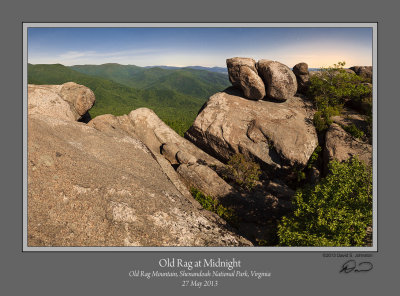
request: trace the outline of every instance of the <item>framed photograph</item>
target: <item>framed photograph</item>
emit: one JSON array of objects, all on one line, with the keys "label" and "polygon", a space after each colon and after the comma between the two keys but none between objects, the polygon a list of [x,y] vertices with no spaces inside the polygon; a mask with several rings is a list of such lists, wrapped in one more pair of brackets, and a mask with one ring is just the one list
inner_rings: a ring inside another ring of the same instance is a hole
[{"label": "framed photograph", "polygon": [[24,251],[343,251],[377,251],[377,23],[23,23],[24,48],[23,63],[24,77]]},{"label": "framed photograph", "polygon": [[120,1],[88,3],[73,0],[57,3],[41,0],[8,3],[2,14],[4,37],[2,45],[2,111],[4,132],[2,167],[5,172],[2,185],[2,283],[0,290],[4,295],[137,295],[245,295],[249,293],[287,295],[355,294],[372,295],[394,288],[396,270],[397,230],[394,221],[398,207],[395,118],[398,107],[396,88],[398,43],[396,39],[397,10],[389,5],[343,1],[321,3],[236,1],[193,2],[189,5],[181,1],[129,3]]}]

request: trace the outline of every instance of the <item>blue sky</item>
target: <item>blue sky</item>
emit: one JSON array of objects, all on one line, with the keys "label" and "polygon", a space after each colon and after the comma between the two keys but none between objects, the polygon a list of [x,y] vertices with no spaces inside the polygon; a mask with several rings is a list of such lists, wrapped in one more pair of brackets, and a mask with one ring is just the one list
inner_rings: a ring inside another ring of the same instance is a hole
[{"label": "blue sky", "polygon": [[346,66],[359,65],[372,65],[372,28],[28,28],[28,62],[34,64],[48,64],[59,63],[65,65],[116,63],[143,66],[165,65],[174,66],[186,66],[197,65],[210,67],[215,66],[226,67],[225,59],[237,56],[251,57],[257,60],[262,59],[277,60],[291,67],[300,62],[306,62],[311,67],[329,66],[340,61],[346,61]]}]

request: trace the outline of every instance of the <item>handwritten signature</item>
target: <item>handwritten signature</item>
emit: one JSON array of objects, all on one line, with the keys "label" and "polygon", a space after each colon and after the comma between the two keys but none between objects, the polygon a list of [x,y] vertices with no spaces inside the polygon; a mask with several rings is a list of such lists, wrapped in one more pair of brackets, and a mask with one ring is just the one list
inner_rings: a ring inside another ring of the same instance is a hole
[{"label": "handwritten signature", "polygon": [[358,272],[367,272],[373,269],[373,264],[370,262],[362,262],[358,263],[354,260],[349,260],[343,264],[340,273],[345,272],[343,273]]}]

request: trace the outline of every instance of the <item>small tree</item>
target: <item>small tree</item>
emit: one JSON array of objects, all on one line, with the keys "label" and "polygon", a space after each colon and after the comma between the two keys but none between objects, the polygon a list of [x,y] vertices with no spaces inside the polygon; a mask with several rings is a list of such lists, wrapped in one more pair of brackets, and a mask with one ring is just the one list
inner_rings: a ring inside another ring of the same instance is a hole
[{"label": "small tree", "polygon": [[260,173],[261,175],[260,167],[257,163],[247,160],[243,154],[234,154],[229,160],[227,164],[227,170],[224,177],[231,179],[237,183],[243,190],[251,191],[254,187],[259,179]]},{"label": "small tree", "polygon": [[362,246],[367,232],[367,226],[372,224],[372,177],[371,168],[368,168],[356,158],[355,158],[342,163],[332,161],[329,166],[330,172],[327,177],[321,180],[317,185],[301,190],[297,191],[294,200],[295,209],[293,215],[284,217],[278,226],[278,233],[280,245],[287,246]]}]

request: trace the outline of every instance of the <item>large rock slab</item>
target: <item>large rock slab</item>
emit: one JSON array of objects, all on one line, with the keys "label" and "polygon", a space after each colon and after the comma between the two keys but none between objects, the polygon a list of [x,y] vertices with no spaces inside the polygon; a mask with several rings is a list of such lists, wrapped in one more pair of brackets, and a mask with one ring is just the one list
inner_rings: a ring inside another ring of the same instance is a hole
[{"label": "large rock slab", "polygon": [[43,114],[47,116],[74,121],[81,119],[93,105],[95,101],[95,95],[90,89],[82,85],[77,84],[73,82],[69,82],[61,85],[38,85],[28,84],[28,114]]},{"label": "large rock slab", "polygon": [[340,162],[345,161],[354,156],[357,156],[360,161],[367,165],[372,165],[372,145],[364,142],[358,139],[354,138],[344,130],[337,124],[333,123],[329,128],[326,134],[324,154],[325,164],[325,170],[327,169],[327,165],[329,161],[336,160]]},{"label": "large rock slab", "polygon": [[[180,192],[184,196],[193,203],[197,203],[191,195],[188,189],[192,186],[202,190],[206,188],[205,192],[215,197],[214,193],[220,192],[220,184],[225,182],[214,171],[220,171],[225,167],[221,162],[207,154],[192,143],[179,135],[162,121],[152,110],[145,108],[139,108],[126,115],[116,117],[112,115],[102,115],[95,118],[87,124],[106,133],[115,133],[116,131],[139,139],[147,146],[170,180]],[[180,170],[174,171],[180,165],[189,165],[188,170],[193,170],[200,165],[205,168],[189,173],[181,173],[187,171]],[[197,179],[190,176],[204,174]],[[215,178],[209,178],[212,174]]]},{"label": "large rock slab", "polygon": [[155,154],[161,154],[164,152],[165,156],[170,162],[177,163],[176,155],[179,151],[183,151],[192,156],[198,161],[209,166],[223,167],[224,165],[219,161],[206,153],[197,147],[192,143],[179,135],[167,125],[151,110],[147,108],[140,108],[130,112],[129,115],[118,116],[108,115],[102,115],[95,118],[87,124],[105,132],[112,132],[116,129],[138,138]]},{"label": "large rock slab", "polygon": [[[132,124],[130,119],[128,115],[116,116],[109,114],[104,115],[98,116],[91,120],[87,125],[95,128],[112,137],[113,137],[117,134],[124,135],[128,137],[139,138],[135,132],[135,128]],[[146,147],[148,148],[151,153],[153,157],[158,163],[164,172],[180,193],[193,203],[197,203],[193,199],[189,191],[179,177],[175,171],[171,166],[171,163],[164,157],[159,153],[162,148],[162,144],[158,143],[154,139],[148,130],[144,135],[148,134]],[[143,129],[141,133],[143,136]]]},{"label": "large rock slab", "polygon": [[262,59],[257,64],[257,70],[263,81],[265,85],[266,95],[271,98],[280,101],[285,101],[290,98],[294,96],[297,90],[297,82],[296,77],[290,68],[280,62]]},{"label": "large rock slab", "polygon": [[246,97],[253,100],[259,100],[265,97],[266,93],[264,84],[262,80],[258,75],[255,61],[250,58],[242,58],[237,57],[226,60],[228,70],[229,78],[230,82],[231,80],[232,85],[242,90],[245,96]]},{"label": "large rock slab", "polygon": [[38,114],[30,114],[28,122],[28,246],[233,246],[252,245],[248,241],[230,231],[223,220],[211,212],[205,211],[184,197],[169,178],[156,160],[153,154],[142,141],[125,131],[111,128],[103,132],[79,122],[59,119]]},{"label": "large rock slab", "polygon": [[225,167],[224,165],[195,146],[190,142],[177,134],[161,121],[152,110],[142,108],[133,111],[128,115],[116,117],[111,115],[104,115],[94,118],[88,125],[92,126],[111,136],[116,132],[140,138],[151,151],[153,156],[160,165],[163,171],[182,195],[190,196],[186,198],[192,203],[198,204],[190,194],[185,195],[185,191],[188,192],[188,188],[195,188],[210,196],[225,207],[233,210],[238,219],[236,226],[240,234],[254,242],[258,239],[270,239],[274,228],[268,223],[273,217],[289,207],[288,195],[283,185],[272,189],[280,199],[261,190],[249,193],[240,191],[220,177]]},{"label": "large rock slab", "polygon": [[207,195],[209,195],[216,199],[225,198],[230,195],[234,195],[237,196],[238,194],[235,189],[233,189],[231,185],[227,184],[217,173],[207,166],[195,163],[197,164],[181,164],[177,169],[178,174],[182,177],[189,188],[192,187],[196,188],[200,190]]},{"label": "large rock slab", "polygon": [[193,124],[185,134],[185,137],[210,154],[226,162],[232,154],[242,153],[255,160],[265,167],[276,170],[295,166],[304,167],[318,143],[316,132],[311,120],[312,115],[307,102],[296,96],[283,103],[278,103],[266,101],[250,101],[242,97],[235,89],[232,88],[211,96]]}]

